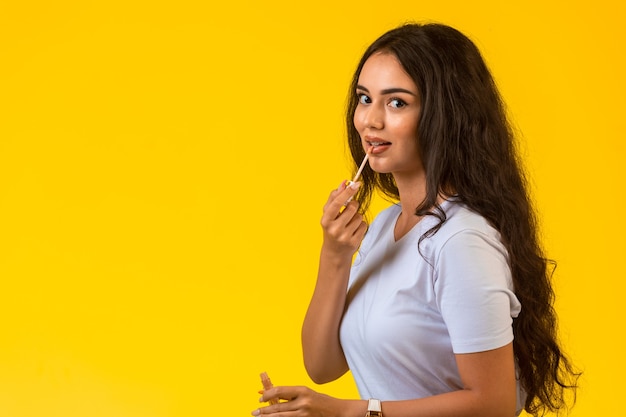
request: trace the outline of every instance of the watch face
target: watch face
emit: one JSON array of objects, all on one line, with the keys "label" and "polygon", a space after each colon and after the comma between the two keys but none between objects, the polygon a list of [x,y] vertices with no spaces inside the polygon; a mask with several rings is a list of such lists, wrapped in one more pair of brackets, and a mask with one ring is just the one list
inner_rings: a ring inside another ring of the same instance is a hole
[{"label": "watch face", "polygon": [[375,399],[369,399],[368,404],[368,413],[365,415],[370,417],[375,416],[382,416],[381,403],[379,400]]},{"label": "watch face", "polygon": [[373,398],[369,398],[371,399],[367,402],[367,414],[365,414],[365,417],[382,417],[383,413],[382,412],[382,408],[379,400]]}]

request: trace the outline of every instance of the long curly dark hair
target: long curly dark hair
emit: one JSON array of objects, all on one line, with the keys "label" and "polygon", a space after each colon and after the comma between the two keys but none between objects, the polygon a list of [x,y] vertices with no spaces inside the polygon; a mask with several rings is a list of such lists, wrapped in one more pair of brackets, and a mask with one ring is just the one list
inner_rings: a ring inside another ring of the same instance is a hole
[{"label": "long curly dark hair", "polygon": [[[555,412],[568,408],[570,392],[574,401],[579,375],[561,349],[557,339],[557,317],[553,306],[554,296],[551,279],[555,263],[545,257],[537,235],[538,224],[533,206],[527,191],[527,180],[517,155],[515,136],[496,85],[479,51],[473,42],[457,30],[442,24],[406,24],[384,34],[367,49],[358,65],[351,84],[346,118],[349,146],[356,167],[364,157],[364,150],[353,120],[358,101],[356,90],[359,76],[365,62],[373,53],[382,52],[393,54],[418,87],[422,107],[418,127],[418,143],[426,175],[426,198],[415,210],[417,216],[429,215],[439,217],[439,224],[423,237],[436,233],[446,219],[446,215],[437,203],[438,195],[454,196],[470,209],[485,217],[499,232],[508,252],[515,293],[522,306],[519,316],[513,320],[514,348],[520,381],[527,395],[525,410],[534,415],[542,415],[547,411]],[[362,184],[356,197],[363,211],[367,209],[374,191],[378,190],[394,201],[400,198],[392,175],[376,173],[368,165],[362,174]]]}]

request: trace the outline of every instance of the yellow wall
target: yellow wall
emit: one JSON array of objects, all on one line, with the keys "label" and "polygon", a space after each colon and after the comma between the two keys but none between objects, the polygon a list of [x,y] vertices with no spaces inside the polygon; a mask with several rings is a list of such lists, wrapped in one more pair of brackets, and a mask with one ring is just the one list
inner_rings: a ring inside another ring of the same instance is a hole
[{"label": "yellow wall", "polygon": [[[618,416],[624,373],[621,309],[624,286],[624,132],[624,7],[613,1],[528,1],[513,5],[498,1],[415,2],[324,1],[298,7],[294,2],[269,2],[141,1],[57,1],[3,1],[0,19],[0,417],[121,417],[244,416],[257,406],[260,372],[267,371],[276,384],[309,384],[300,359],[299,328],[315,278],[320,233],[318,222],[328,192],[347,176],[342,115],[348,81],[361,51],[380,33],[406,20],[435,20],[454,25],[474,38],[486,56],[524,139],[525,159],[531,172],[549,254],[560,262],[556,277],[562,336],[569,352],[586,373],[574,417]],[[350,378],[319,388],[336,396],[355,396]]]}]

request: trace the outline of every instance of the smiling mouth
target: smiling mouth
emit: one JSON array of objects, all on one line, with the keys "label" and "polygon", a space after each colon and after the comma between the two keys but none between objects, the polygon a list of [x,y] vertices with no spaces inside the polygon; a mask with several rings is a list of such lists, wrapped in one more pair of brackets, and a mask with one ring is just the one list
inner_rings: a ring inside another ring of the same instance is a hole
[{"label": "smiling mouth", "polygon": [[368,142],[371,146],[375,147],[377,146],[388,145],[392,144],[390,142],[378,141],[371,141],[369,142]]}]

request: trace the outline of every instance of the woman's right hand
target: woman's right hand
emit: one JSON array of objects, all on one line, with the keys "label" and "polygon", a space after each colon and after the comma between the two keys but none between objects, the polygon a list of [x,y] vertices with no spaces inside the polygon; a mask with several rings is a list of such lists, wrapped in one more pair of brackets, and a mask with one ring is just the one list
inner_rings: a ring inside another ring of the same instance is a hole
[{"label": "woman's right hand", "polygon": [[356,194],[361,183],[356,181],[355,183],[344,181],[337,189],[332,191],[324,207],[321,222],[324,234],[323,250],[329,250],[333,255],[351,257],[356,252],[367,230],[367,225],[362,216],[358,211],[359,206],[358,202],[351,200]]}]

